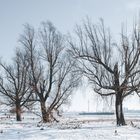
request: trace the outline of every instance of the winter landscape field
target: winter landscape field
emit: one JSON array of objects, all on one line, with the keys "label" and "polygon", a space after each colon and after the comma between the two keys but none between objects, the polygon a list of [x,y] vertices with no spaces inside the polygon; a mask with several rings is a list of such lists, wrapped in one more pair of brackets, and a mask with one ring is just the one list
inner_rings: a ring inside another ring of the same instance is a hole
[{"label": "winter landscape field", "polygon": [[0,0],[0,92],[0,140],[140,140],[140,0],[46,0]]},{"label": "winter landscape field", "polygon": [[139,140],[140,138],[140,119],[139,121],[140,114],[126,114],[127,125],[126,126],[118,127],[116,126],[115,117],[114,115],[107,116],[107,115],[96,116],[88,115],[90,116],[83,115],[83,116],[76,113],[68,113],[58,119],[61,121],[57,123],[56,122],[44,124],[40,122],[40,118],[32,114],[29,115],[25,114],[22,122],[16,122],[14,116],[10,116],[10,118],[6,117],[5,114],[1,114],[0,121],[0,140]]}]

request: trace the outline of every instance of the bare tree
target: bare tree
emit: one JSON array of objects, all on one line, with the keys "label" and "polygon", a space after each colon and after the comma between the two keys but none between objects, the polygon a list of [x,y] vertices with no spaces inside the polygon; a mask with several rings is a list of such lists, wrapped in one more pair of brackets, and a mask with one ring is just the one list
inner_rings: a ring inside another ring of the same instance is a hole
[{"label": "bare tree", "polygon": [[140,60],[140,30],[135,26],[132,33],[132,37],[130,38],[122,32],[121,40],[121,44],[113,43],[110,33],[105,27],[102,19],[100,25],[93,25],[89,20],[81,27],[77,25],[76,33],[78,37],[78,43],[74,43],[70,39],[69,43],[71,47],[70,52],[77,61],[78,65],[77,66],[78,70],[85,76],[89,79],[89,81],[93,86],[95,92],[102,96],[111,96],[115,95],[116,100],[115,103],[117,125],[125,125],[125,123],[122,104],[125,97],[126,97],[134,92],[138,94],[138,91],[140,86],[140,82],[139,78],[140,70],[139,64]]},{"label": "bare tree", "polygon": [[19,50],[16,50],[16,55],[14,59],[13,60],[13,65],[7,65],[1,62],[0,61],[0,66],[2,70],[4,73],[4,75],[0,77],[0,93],[2,94],[8,99],[6,104],[7,104],[15,108],[16,115],[16,119],[17,121],[21,121],[21,115],[22,107],[27,105],[27,103],[32,94],[31,95],[30,89],[28,85],[28,73],[29,65],[27,60],[26,57],[28,56]]},{"label": "bare tree", "polygon": [[40,30],[40,42],[42,47],[42,52],[41,56],[46,64],[45,69],[46,69],[46,73],[45,84],[46,84],[43,92],[44,96],[43,98],[44,102],[42,105],[42,112],[44,112],[46,119],[47,123],[49,121],[50,111],[47,111],[47,109],[45,105],[45,103],[49,97],[53,88],[54,88],[54,83],[56,82],[55,75],[57,74],[58,70],[59,57],[62,51],[64,46],[63,41],[63,37],[55,28],[52,24],[53,23],[48,22],[46,23],[42,23],[42,28]]},{"label": "bare tree", "polygon": [[[50,22],[46,22],[48,23],[43,23],[39,32],[38,43],[36,43],[36,38],[34,29],[31,26],[27,25],[25,27],[25,31],[20,40],[21,43],[24,47],[28,55],[28,59],[30,66],[30,86],[35,94],[37,95],[37,100],[40,102],[42,117],[43,122],[49,122],[52,117],[53,117],[52,114],[53,110],[57,110],[68,98],[72,91],[72,88],[75,87],[76,83],[77,80],[75,78],[71,79],[72,77],[66,75],[72,75],[71,70],[72,72],[72,67],[74,63],[64,62],[63,61],[66,57],[62,58],[64,55],[66,51],[64,44],[64,40],[63,35],[60,34]],[[68,81],[64,80],[68,77],[69,77]],[[67,84],[63,85],[65,81]]]}]

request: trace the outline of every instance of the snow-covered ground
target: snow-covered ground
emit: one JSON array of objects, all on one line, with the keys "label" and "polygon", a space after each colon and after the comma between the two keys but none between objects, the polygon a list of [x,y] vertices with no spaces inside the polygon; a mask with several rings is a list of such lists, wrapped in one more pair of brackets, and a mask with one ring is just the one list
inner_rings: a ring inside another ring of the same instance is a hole
[{"label": "snow-covered ground", "polygon": [[[65,115],[63,116],[65,117],[60,118],[60,122],[59,123],[55,123],[45,124],[37,123],[41,120],[38,117],[31,115],[27,117],[27,115],[25,115],[23,121],[19,123],[15,121],[13,116],[10,117],[12,118],[6,118],[4,115],[0,117],[0,140],[140,140],[140,130],[139,128],[140,124],[140,120],[138,116],[139,115],[126,115],[127,121],[128,126],[118,127],[116,126],[115,121],[115,116],[84,116],[69,114]],[[131,122],[132,120],[135,126],[136,124],[136,127],[132,127]]]}]

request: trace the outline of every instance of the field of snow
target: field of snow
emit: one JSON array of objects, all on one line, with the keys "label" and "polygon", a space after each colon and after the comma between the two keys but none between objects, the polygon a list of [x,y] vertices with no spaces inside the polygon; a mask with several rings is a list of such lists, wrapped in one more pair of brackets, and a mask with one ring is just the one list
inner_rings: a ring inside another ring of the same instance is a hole
[{"label": "field of snow", "polygon": [[[140,115],[134,114],[136,115],[126,115],[127,123],[128,125],[120,127],[117,127],[115,123],[115,116],[83,116],[76,114],[67,114],[60,118],[59,117],[60,121],[59,123],[53,123],[45,124],[39,123],[40,119],[39,117],[29,114],[28,115],[24,115],[24,118],[22,122],[16,122],[14,116],[10,116],[10,118],[6,117],[5,115],[1,115],[0,120],[0,140],[140,140],[140,118],[139,120]],[[135,127],[131,126],[131,121],[133,121]]]}]

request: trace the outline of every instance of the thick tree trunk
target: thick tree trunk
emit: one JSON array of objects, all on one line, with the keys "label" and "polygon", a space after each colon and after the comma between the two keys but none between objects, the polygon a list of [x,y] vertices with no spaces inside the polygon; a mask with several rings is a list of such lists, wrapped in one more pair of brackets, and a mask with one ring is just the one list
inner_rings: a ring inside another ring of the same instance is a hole
[{"label": "thick tree trunk", "polygon": [[120,93],[119,92],[116,96],[116,105],[115,103],[116,111],[116,118],[117,124],[118,126],[125,125],[125,121],[123,112],[122,101],[123,101],[122,98],[122,94]]},{"label": "thick tree trunk", "polygon": [[114,67],[114,86],[116,87],[115,92],[116,90],[116,101],[115,105],[116,111],[116,118],[117,124],[118,126],[123,125],[125,125],[125,122],[123,112],[122,102],[123,100],[122,96],[123,90],[120,89],[119,74],[118,68],[118,64],[116,63]]},{"label": "thick tree trunk", "polygon": [[21,121],[21,108],[20,103],[17,102],[16,105],[16,119],[17,121]]},{"label": "thick tree trunk", "polygon": [[47,112],[45,102],[43,99],[40,103],[41,107],[42,119],[44,123],[46,123],[50,121],[49,118],[49,114]]}]

